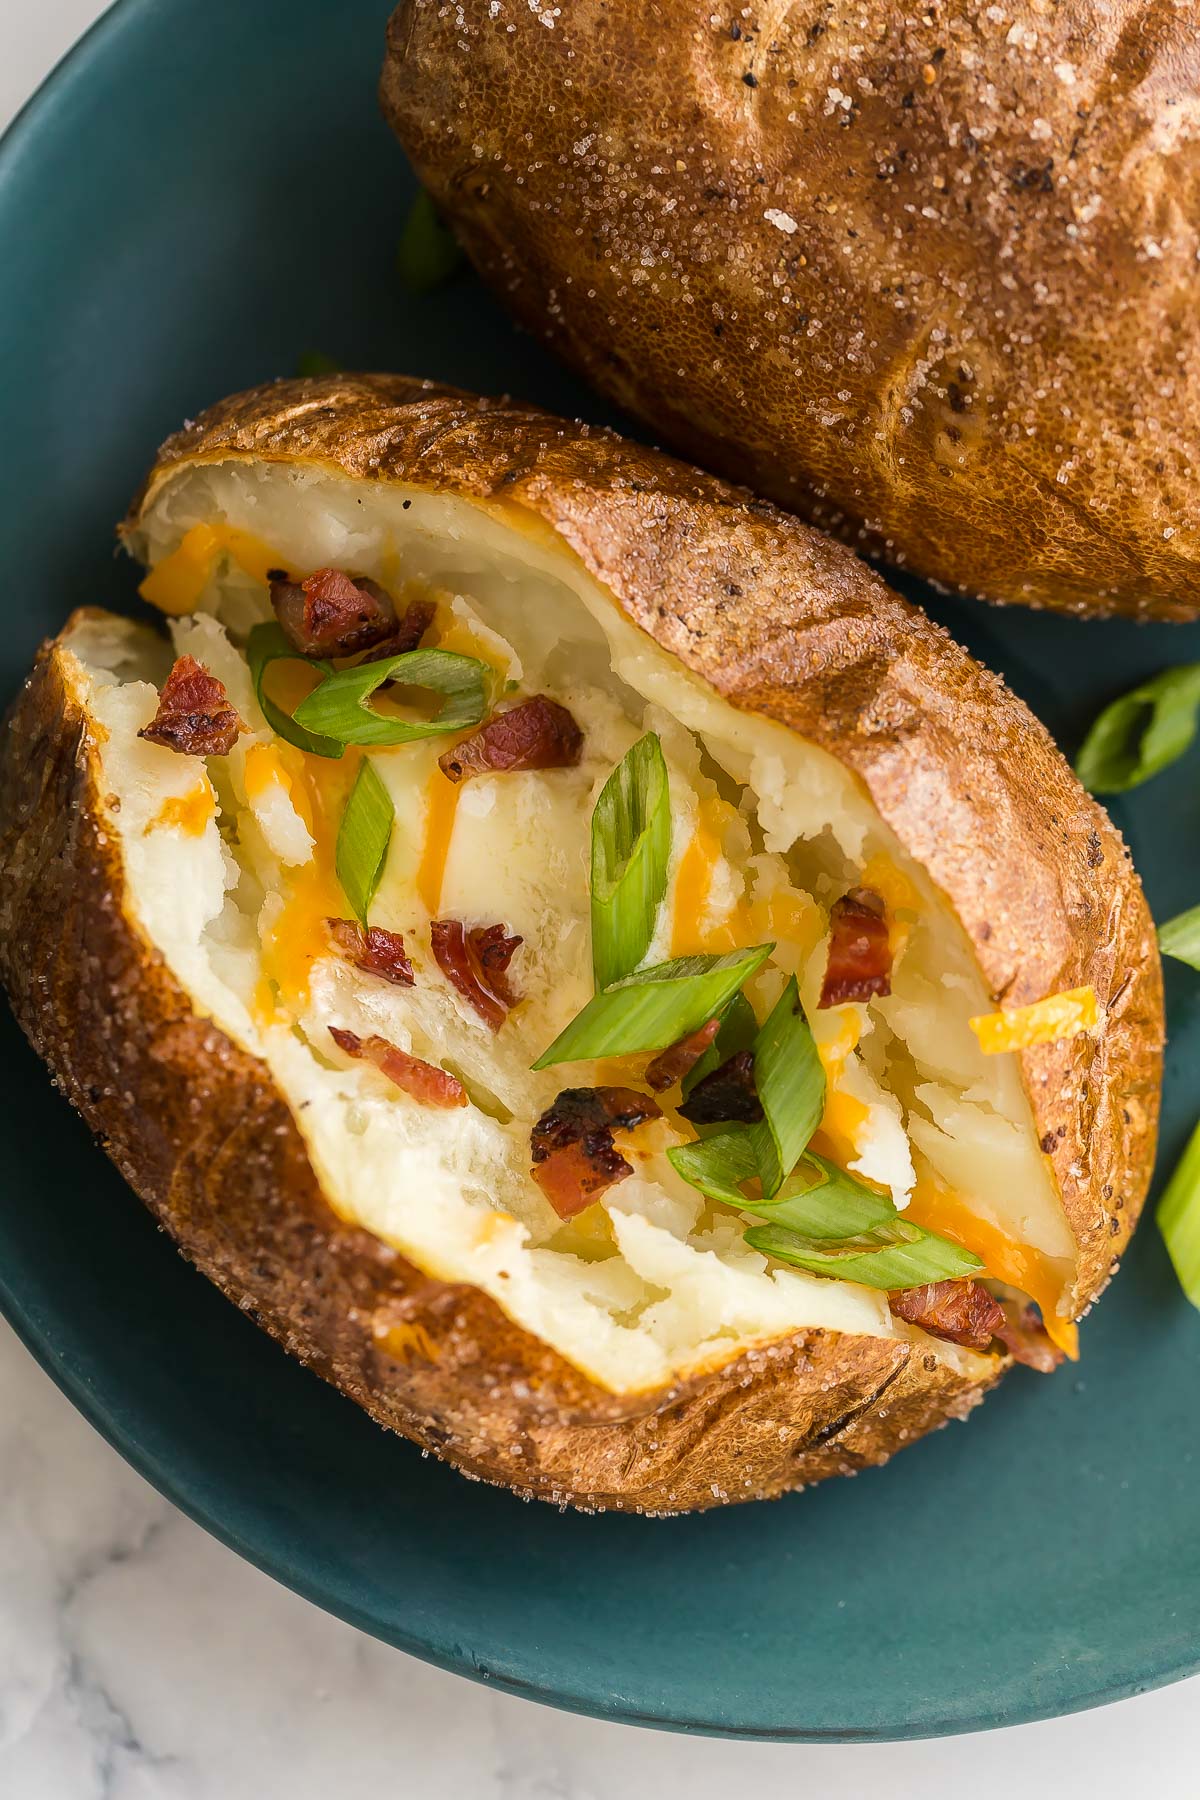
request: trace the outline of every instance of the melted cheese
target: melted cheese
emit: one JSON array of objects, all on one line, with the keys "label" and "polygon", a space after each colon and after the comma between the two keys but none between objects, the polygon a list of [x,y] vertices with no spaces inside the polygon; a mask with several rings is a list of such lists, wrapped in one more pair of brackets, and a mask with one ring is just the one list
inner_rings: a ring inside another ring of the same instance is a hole
[{"label": "melted cheese", "polygon": [[671,956],[677,957],[700,953],[725,953],[755,942],[753,921],[744,901],[737,901],[726,914],[714,920],[709,917],[714,880],[723,858],[722,839],[731,809],[719,799],[711,798],[700,801],[694,833],[680,860],[675,879],[671,936]]},{"label": "melted cheese", "polygon": [[160,828],[177,828],[190,835],[199,836],[217,815],[216,795],[210,781],[206,777],[185,795],[169,797],[144,829],[147,833]]},{"label": "melted cheese", "polygon": [[1047,1333],[1055,1344],[1072,1360],[1079,1359],[1077,1327],[1055,1311],[1062,1288],[1062,1276],[1038,1251],[1013,1240],[996,1225],[978,1218],[961,1198],[938,1182],[927,1179],[918,1182],[905,1215],[908,1219],[971,1250],[983,1260],[987,1275],[1027,1294],[1039,1306]]},{"label": "melted cheese", "polygon": [[312,964],[329,951],[325,919],[346,916],[347,904],[336,874],[336,844],[342,816],[363,752],[349,746],[340,761],[317,757],[280,743],[275,749],[289,778],[291,799],[315,843],[314,853],[307,863],[291,871],[287,897],[280,912],[263,935],[263,965],[285,1011],[294,1017],[307,1003]]},{"label": "melted cheese", "polygon": [[427,794],[423,847],[416,877],[416,886],[419,897],[432,918],[439,912],[446,864],[454,829],[461,788],[435,768]]},{"label": "melted cheese", "polygon": [[195,611],[209,583],[217,557],[225,553],[254,579],[266,583],[269,570],[279,566],[278,558],[254,534],[226,525],[199,524],[187,531],[176,549],[158,562],[140,584],[139,592],[143,598],[167,614],[178,616]]},{"label": "melted cheese", "polygon": [[1089,985],[1049,996],[1026,1007],[970,1018],[969,1024],[985,1054],[997,1054],[1061,1040],[1095,1028],[1099,1018],[1099,1005],[1094,989]]},{"label": "melted cheese", "polygon": [[844,1167],[857,1153],[859,1135],[869,1116],[869,1108],[862,1100],[841,1090],[840,1085],[847,1061],[857,1047],[861,1033],[860,1019],[851,1007],[841,1011],[837,1035],[817,1045],[818,1052],[826,1078],[825,1107],[812,1148]]}]

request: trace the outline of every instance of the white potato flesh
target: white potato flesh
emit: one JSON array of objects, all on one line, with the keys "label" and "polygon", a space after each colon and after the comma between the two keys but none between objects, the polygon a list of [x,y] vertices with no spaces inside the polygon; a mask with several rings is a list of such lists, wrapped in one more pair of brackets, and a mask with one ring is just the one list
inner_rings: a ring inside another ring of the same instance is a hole
[{"label": "white potato flesh", "polygon": [[[770,1264],[743,1243],[744,1219],[705,1202],[673,1172],[664,1153],[687,1132],[664,1119],[622,1140],[636,1172],[581,1218],[563,1225],[530,1175],[529,1128],[562,1087],[615,1079],[611,1065],[585,1063],[534,1073],[529,1065],[590,997],[589,814],[608,772],[644,729],[659,731],[670,772],[673,819],[671,880],[652,955],[672,954],[676,878],[701,816],[720,828],[703,917],[711,929],[752,916],[779,948],[750,991],[761,1012],[796,972],[830,1081],[826,1141],[903,1206],[922,1181],[943,1182],[1070,1279],[1074,1245],[1042,1158],[1014,1056],[982,1056],[965,1021],[991,1004],[962,927],[839,762],[780,727],[736,711],[638,631],[549,535],[465,501],[274,464],[220,463],[181,473],[157,497],[140,550],[156,564],[199,522],[250,532],[296,575],[328,564],[436,598],[450,648],[474,647],[527,693],[549,693],[570,708],[585,734],[578,768],[482,777],[460,787],[435,915],[504,926],[524,940],[510,971],[523,1001],[494,1035],[441,977],[428,946],[431,909],[421,874],[439,740],[372,753],[395,806],[396,826],[371,921],[404,935],[417,977],[408,989],[360,973],[319,938],[308,961],[295,960],[296,921],[340,907],[303,757],[280,748],[258,710],[239,641],[268,610],[265,588],[219,554],[196,615],[172,621],[175,653],[191,652],[222,679],[247,728],[229,757],[200,761],[139,740],[173,650],[141,629],[85,617],[70,637],[81,701],[104,728],[96,737],[137,921],[203,1010],[271,1069],[333,1204],[432,1274],[484,1288],[512,1318],[614,1392],[648,1388],[805,1327],[911,1338],[880,1292]],[[891,999],[817,1011],[831,900],[882,866],[911,898]],[[332,1043],[330,1025],[372,1034],[462,1075],[476,1104],[439,1112],[417,1104]],[[971,1352],[927,1338],[927,1346],[958,1366],[979,1366]]]}]

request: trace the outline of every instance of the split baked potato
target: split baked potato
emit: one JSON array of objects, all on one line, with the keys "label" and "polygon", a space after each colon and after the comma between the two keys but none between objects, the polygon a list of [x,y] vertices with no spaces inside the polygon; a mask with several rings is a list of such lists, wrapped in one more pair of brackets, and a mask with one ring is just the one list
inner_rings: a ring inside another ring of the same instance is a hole
[{"label": "split baked potato", "polygon": [[[1142,1203],[1154,1151],[1162,1042],[1161,982],[1151,921],[1122,840],[1019,700],[841,546],[710,478],[607,433],[393,376],[340,376],[266,386],[226,401],[167,442],[122,530],[167,630],[85,609],[46,647],[9,717],[0,758],[0,970],[22,1027],[126,1176],[189,1258],[287,1347],[382,1421],[471,1474],[561,1504],[667,1513],[766,1496],[867,1465],[972,1407],[1016,1357],[1044,1368],[1074,1351],[1074,1322],[1106,1283]],[[706,1181],[696,1168],[749,1147],[749,1163]]]},{"label": "split baked potato", "polygon": [[884,0],[713,7],[708,0],[578,0],[558,8],[507,0],[402,0],[390,24],[383,107],[429,191],[486,277],[523,321],[668,443],[883,557],[954,590],[1076,611],[1193,619],[1200,611],[1200,137],[1200,11],[1193,2],[1147,8],[1130,0],[949,4],[908,12]]}]

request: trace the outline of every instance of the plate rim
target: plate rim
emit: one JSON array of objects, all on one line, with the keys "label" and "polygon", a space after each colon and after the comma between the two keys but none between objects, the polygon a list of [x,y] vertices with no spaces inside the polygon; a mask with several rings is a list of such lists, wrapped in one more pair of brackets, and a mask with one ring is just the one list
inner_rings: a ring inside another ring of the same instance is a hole
[{"label": "plate rim", "polygon": [[[168,1472],[121,1419],[114,1398],[94,1390],[57,1347],[0,1268],[0,1313],[25,1349],[74,1408],[123,1461],[190,1520],[246,1562],[320,1610],[407,1655],[485,1687],[563,1711],[608,1722],[737,1741],[807,1744],[881,1743],[923,1741],[1013,1727],[1078,1714],[1163,1688],[1200,1673],[1200,1641],[1190,1656],[1162,1661],[1141,1675],[1101,1682],[1065,1702],[1039,1703],[1028,1694],[1017,1705],[955,1714],[942,1710],[937,1718],[918,1724],[791,1726],[721,1722],[664,1710],[638,1710],[611,1696],[588,1694],[479,1666],[464,1646],[447,1653],[430,1640],[373,1617],[313,1579],[287,1555],[267,1552],[226,1524],[191,1492],[187,1479]],[[0,134],[0,193],[73,83],[87,80],[94,62],[120,33],[137,29],[138,17],[172,4],[175,0],[112,0],[56,61]],[[148,1226],[152,1223],[136,1190],[126,1183]]]}]

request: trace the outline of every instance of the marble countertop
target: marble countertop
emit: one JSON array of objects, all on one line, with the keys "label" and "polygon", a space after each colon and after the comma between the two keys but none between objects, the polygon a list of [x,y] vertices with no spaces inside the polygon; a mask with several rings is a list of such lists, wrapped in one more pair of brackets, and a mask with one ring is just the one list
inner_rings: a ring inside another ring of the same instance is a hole
[{"label": "marble countertop", "polygon": [[[1132,1788],[1161,1800],[1189,1800],[1199,1792],[1200,1679],[1090,1714],[989,1735],[893,1746],[773,1746],[690,1739],[581,1719],[487,1690],[414,1661],[334,1620],[247,1565],[180,1514],[120,1460],[58,1393],[6,1326],[0,1323],[0,1795],[5,1800],[317,1800],[395,1793],[431,1800],[649,1800],[686,1793],[690,1800],[719,1800],[743,1790],[762,1800],[858,1800],[878,1778],[897,1800],[964,1791],[974,1800],[1002,1800],[1045,1789],[1092,1800],[1126,1800]],[[0,126],[8,120],[58,57],[103,8],[96,0],[0,0]]]}]

